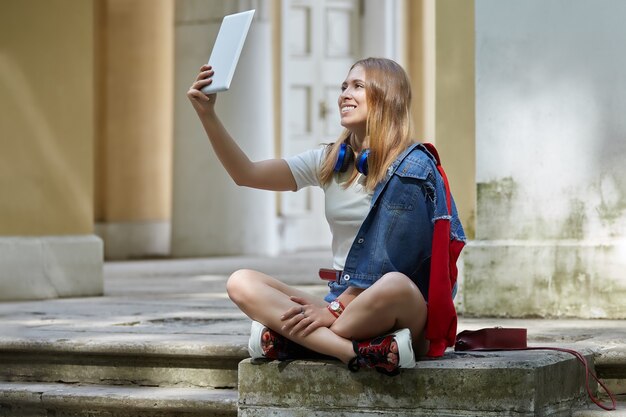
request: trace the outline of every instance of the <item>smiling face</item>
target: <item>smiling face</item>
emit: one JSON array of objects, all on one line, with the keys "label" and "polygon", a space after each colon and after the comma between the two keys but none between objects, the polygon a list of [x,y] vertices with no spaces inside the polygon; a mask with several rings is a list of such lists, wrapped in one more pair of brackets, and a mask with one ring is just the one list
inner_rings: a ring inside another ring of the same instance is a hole
[{"label": "smiling face", "polygon": [[352,68],[342,86],[342,92],[339,97],[338,101],[341,120],[341,125],[355,134],[358,138],[362,139],[365,137],[368,111],[366,96],[365,81],[365,71],[361,66],[357,65]]}]

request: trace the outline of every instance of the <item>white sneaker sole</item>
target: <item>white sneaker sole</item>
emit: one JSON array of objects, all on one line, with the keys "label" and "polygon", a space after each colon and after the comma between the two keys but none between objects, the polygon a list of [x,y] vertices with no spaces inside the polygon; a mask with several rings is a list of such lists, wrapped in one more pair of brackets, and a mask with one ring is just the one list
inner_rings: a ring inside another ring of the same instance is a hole
[{"label": "white sneaker sole", "polygon": [[256,321],[252,321],[250,338],[248,345],[248,351],[252,359],[264,358],[263,350],[261,344],[261,336],[266,327],[262,324]]},{"label": "white sneaker sole", "polygon": [[412,346],[412,339],[410,330],[407,328],[396,331],[393,334],[395,338],[398,349],[399,362],[398,364],[399,368],[412,368],[416,366],[416,362]]}]

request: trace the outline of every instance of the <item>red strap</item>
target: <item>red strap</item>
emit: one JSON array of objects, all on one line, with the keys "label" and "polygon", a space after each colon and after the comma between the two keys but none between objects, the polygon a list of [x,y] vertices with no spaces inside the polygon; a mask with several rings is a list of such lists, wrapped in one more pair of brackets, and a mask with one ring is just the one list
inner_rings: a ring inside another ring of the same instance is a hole
[{"label": "red strap", "polygon": [[[550,350],[568,353],[576,357],[585,368],[585,386],[590,399],[598,406],[605,410],[616,410],[616,401],[612,392],[603,384],[589,367],[587,360],[580,352],[570,349],[555,347],[527,347],[527,329],[523,328],[506,328],[496,327],[482,329],[471,331],[463,331],[458,334],[455,346],[455,351],[509,351],[532,350]],[[589,386],[589,374],[601,386],[610,398],[612,402],[612,407],[604,405],[598,398],[594,396]]]},{"label": "red strap", "polygon": [[[571,349],[552,347],[529,347],[524,349],[516,349],[519,350],[550,350],[568,353],[574,355],[585,368],[585,386],[590,399],[599,407],[605,410],[610,411],[616,409],[616,400],[612,392],[604,385],[590,368],[585,357],[579,352]],[[605,406],[598,398],[594,396],[589,386],[589,375],[591,375],[595,381],[599,384],[609,397],[612,403],[612,406]]]}]

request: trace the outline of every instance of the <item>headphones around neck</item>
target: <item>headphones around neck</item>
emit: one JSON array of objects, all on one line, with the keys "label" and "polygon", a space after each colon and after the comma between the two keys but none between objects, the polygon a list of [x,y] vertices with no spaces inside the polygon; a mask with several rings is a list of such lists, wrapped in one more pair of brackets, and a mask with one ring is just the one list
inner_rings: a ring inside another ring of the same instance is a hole
[{"label": "headphones around neck", "polygon": [[368,167],[367,160],[370,150],[366,148],[364,149],[357,155],[355,161],[355,153],[351,146],[344,142],[340,146],[337,161],[334,167],[334,172],[346,172],[353,162],[358,172],[367,176],[368,172]]}]

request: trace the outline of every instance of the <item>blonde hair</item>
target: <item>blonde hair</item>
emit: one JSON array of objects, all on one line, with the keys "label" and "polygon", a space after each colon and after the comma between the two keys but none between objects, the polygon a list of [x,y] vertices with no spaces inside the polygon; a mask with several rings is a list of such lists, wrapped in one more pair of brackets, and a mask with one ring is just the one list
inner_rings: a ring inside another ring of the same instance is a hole
[{"label": "blonde hair", "polygon": [[[366,126],[366,137],[369,137],[368,173],[365,185],[368,190],[373,190],[377,184],[385,178],[387,169],[393,162],[413,141],[410,137],[410,114],[411,92],[410,82],[406,73],[401,66],[392,60],[381,58],[368,58],[355,62],[350,70],[359,65],[365,71],[365,88],[368,111]],[[346,129],[333,144],[328,145],[326,156],[320,172],[320,182],[327,185],[335,176],[334,167],[338,156],[340,145],[345,141],[354,148],[354,138],[351,132]],[[354,169],[350,178],[343,186],[349,187],[357,177],[358,172]]]}]

